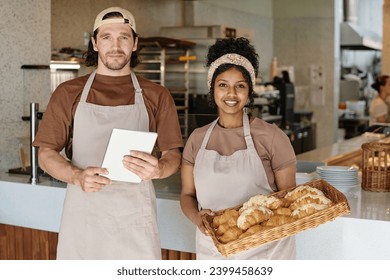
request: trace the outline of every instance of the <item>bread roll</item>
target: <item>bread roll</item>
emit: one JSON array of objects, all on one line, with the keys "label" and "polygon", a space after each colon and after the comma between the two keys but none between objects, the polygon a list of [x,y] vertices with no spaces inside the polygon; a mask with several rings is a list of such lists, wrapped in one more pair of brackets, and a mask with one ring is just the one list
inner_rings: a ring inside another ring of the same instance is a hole
[{"label": "bread roll", "polygon": [[313,204],[306,204],[297,209],[292,212],[292,217],[299,219],[315,213],[328,207],[328,205],[321,204],[317,204],[311,203]]},{"label": "bread roll", "polygon": [[238,218],[237,222],[237,226],[242,230],[246,230],[252,226],[260,223],[268,219],[273,213],[271,210],[265,207],[261,206],[257,207],[255,207],[249,208],[243,211]]},{"label": "bread roll", "polygon": [[221,242],[226,243],[236,240],[237,240],[242,233],[243,231],[237,227],[232,227],[228,229],[219,239]]},{"label": "bread roll", "polygon": [[310,193],[310,194],[317,195],[324,195],[321,191],[315,188],[311,187],[307,185],[301,185],[286,194],[284,198],[290,201],[294,201],[303,196]]},{"label": "bread roll", "polygon": [[295,210],[299,208],[304,205],[309,204],[320,204],[329,205],[332,203],[330,199],[329,199],[323,195],[314,195],[309,193],[299,198],[290,205],[290,209],[293,210]]}]

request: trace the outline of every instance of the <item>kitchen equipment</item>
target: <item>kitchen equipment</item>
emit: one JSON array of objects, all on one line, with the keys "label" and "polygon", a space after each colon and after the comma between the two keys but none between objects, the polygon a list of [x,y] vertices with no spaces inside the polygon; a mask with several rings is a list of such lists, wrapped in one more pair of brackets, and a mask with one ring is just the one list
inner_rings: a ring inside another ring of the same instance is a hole
[{"label": "kitchen equipment", "polygon": [[357,117],[364,117],[365,113],[366,103],[367,102],[362,100],[360,101],[346,101],[347,110],[354,112],[355,112]]},{"label": "kitchen equipment", "polygon": [[31,142],[30,149],[30,161],[31,171],[30,182],[31,184],[35,184],[39,182],[38,151],[38,149],[32,145],[33,141],[35,140],[35,136],[38,129],[38,118],[39,104],[37,103],[30,103],[30,144]]},{"label": "kitchen equipment", "polygon": [[[280,94],[278,90],[272,89],[268,89],[264,86],[266,85],[255,86],[255,94],[253,95],[254,105],[255,107],[259,109],[259,117],[262,118],[264,114],[265,115],[280,116],[280,119],[282,119],[279,108],[280,102]],[[260,88],[262,87],[263,89]]]},{"label": "kitchen equipment", "polygon": [[274,77],[274,82],[273,84],[275,88],[279,90],[280,94],[280,113],[282,116],[282,128],[288,128],[292,126],[294,122],[294,114],[295,92],[294,86],[290,80],[288,71],[282,71],[282,78],[278,77]]}]

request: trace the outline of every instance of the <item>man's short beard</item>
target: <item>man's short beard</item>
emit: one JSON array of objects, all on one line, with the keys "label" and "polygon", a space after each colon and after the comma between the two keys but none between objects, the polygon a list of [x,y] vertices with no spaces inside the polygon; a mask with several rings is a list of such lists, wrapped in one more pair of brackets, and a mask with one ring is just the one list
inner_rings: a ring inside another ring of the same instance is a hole
[{"label": "man's short beard", "polygon": [[127,66],[129,66],[129,61],[128,61],[124,63],[120,63],[114,62],[115,63],[106,62],[105,65],[108,69],[113,70],[120,70],[126,67]]}]

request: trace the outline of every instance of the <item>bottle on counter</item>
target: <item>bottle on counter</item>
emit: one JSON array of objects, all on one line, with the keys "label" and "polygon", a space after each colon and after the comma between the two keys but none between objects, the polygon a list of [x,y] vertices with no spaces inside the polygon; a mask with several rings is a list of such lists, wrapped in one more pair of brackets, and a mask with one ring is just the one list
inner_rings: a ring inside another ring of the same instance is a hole
[{"label": "bottle on counter", "polygon": [[275,76],[277,76],[277,57],[273,57],[270,68],[270,77],[269,81],[272,82]]}]

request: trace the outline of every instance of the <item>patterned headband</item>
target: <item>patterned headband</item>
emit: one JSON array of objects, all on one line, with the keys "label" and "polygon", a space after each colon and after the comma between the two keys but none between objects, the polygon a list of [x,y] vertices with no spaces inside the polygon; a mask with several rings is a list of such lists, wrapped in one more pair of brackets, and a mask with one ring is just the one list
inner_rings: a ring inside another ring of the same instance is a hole
[{"label": "patterned headband", "polygon": [[220,57],[213,62],[211,64],[208,71],[208,87],[210,90],[211,86],[211,82],[213,75],[217,68],[223,64],[231,64],[238,65],[243,67],[249,72],[253,87],[255,84],[255,71],[253,66],[248,59],[238,54],[234,53],[229,53]]}]

